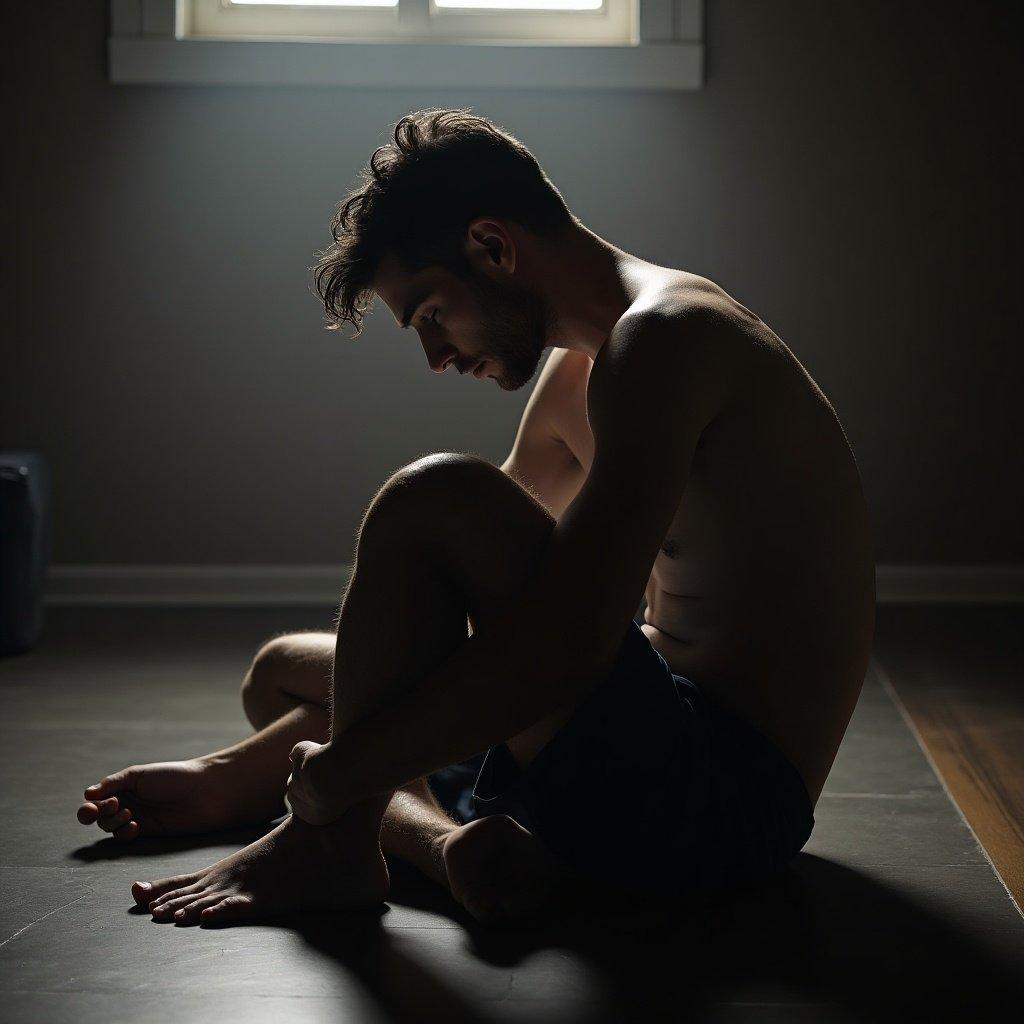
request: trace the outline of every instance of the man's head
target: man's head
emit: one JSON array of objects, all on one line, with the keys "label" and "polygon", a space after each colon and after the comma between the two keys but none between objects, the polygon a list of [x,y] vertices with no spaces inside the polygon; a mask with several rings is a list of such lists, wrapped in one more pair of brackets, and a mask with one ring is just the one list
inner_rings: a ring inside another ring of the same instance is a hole
[{"label": "man's head", "polygon": [[533,377],[552,325],[549,307],[537,289],[527,284],[522,262],[523,242],[555,236],[577,222],[526,146],[486,119],[465,110],[429,110],[408,115],[397,122],[393,143],[377,148],[363,174],[361,187],[344,199],[332,222],[333,243],[322,255],[314,277],[333,330],[351,322],[357,338],[374,293],[382,298],[399,320],[417,329],[431,367],[440,371],[452,363],[463,373],[485,361],[479,375],[493,376],[506,391],[520,388]]}]

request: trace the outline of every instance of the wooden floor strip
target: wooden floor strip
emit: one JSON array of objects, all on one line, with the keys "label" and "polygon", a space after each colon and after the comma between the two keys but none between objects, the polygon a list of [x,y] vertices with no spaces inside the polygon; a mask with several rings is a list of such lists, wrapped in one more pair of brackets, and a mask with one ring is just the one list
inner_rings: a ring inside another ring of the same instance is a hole
[{"label": "wooden floor strip", "polygon": [[948,791],[983,846],[1019,909],[1024,908],[1024,649],[1024,611],[1018,608],[920,609],[880,609],[875,658]]}]

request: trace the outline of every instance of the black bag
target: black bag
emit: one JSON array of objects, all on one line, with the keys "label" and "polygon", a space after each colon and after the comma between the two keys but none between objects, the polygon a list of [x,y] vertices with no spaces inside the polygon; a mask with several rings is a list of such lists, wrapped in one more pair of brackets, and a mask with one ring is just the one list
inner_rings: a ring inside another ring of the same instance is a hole
[{"label": "black bag", "polygon": [[44,459],[38,453],[19,451],[0,451],[0,655],[24,652],[38,640],[43,624],[43,599],[51,540],[51,507],[49,471]]}]

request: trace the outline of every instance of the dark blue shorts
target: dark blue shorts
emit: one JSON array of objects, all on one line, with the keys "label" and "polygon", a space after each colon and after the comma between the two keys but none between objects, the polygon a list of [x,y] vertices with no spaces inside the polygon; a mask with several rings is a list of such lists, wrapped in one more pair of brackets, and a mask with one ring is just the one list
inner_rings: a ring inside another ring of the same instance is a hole
[{"label": "dark blue shorts", "polygon": [[630,625],[613,669],[522,772],[504,743],[428,777],[440,803],[460,822],[495,813],[507,813],[537,835],[568,868],[590,881],[639,894],[673,895],[755,882],[779,872],[807,842],[814,824],[813,809],[801,776],[779,749],[760,732],[710,701],[695,683],[674,673],[634,621]]}]

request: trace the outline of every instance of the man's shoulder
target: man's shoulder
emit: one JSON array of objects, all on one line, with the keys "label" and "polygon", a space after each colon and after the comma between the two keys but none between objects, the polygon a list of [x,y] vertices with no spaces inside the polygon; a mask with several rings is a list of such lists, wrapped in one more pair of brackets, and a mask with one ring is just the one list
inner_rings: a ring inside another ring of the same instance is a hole
[{"label": "man's shoulder", "polygon": [[741,375],[741,368],[751,340],[742,318],[732,308],[732,301],[719,287],[704,279],[690,280],[644,295],[621,317],[594,361],[588,396],[588,408],[599,417],[601,405],[634,405],[653,413],[652,405],[667,402],[688,407],[694,416],[708,422],[726,405]]},{"label": "man's shoulder", "polygon": [[684,349],[697,347],[713,338],[720,341],[730,336],[741,337],[757,326],[764,327],[763,323],[712,280],[693,274],[680,272],[674,276],[641,293],[631,307],[623,314],[611,336],[620,348],[649,338],[653,345],[672,344]]},{"label": "man's shoulder", "polygon": [[700,368],[709,364],[722,366],[735,363],[751,336],[751,321],[761,323],[712,282],[689,275],[683,281],[668,284],[644,294],[620,317],[594,363],[594,369],[599,378],[619,378],[624,381],[653,374],[691,378]]}]

